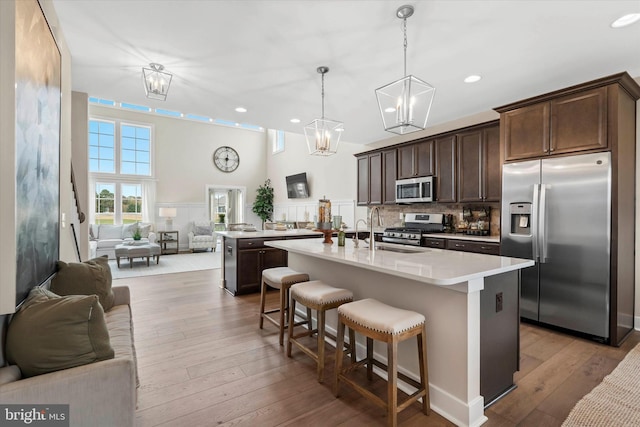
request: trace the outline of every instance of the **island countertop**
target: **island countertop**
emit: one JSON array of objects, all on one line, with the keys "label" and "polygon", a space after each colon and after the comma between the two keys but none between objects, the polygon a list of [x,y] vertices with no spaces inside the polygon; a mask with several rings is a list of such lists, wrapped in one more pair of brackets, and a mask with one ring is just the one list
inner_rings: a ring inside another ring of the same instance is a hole
[{"label": "island countertop", "polygon": [[[384,248],[371,251],[363,244],[357,249],[349,239],[344,247],[322,243],[316,239],[299,239],[295,240],[269,241],[266,245],[287,251],[362,268],[439,286],[450,286],[535,265],[533,260],[430,248],[416,247],[407,247],[403,245],[379,245]],[[467,289],[471,291],[478,289]]]},{"label": "island countertop", "polygon": [[216,231],[216,234],[224,236],[228,238],[239,239],[262,238],[268,238],[276,237],[284,238],[289,237],[310,236],[308,237],[317,236],[315,237],[322,236],[323,233],[307,229],[289,229],[281,231],[275,230],[240,231]]}]

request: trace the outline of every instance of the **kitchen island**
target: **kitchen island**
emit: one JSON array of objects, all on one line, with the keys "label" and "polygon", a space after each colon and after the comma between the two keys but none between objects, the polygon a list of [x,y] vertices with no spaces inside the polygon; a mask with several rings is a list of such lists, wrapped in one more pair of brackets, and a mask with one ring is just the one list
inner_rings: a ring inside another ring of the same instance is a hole
[{"label": "kitchen island", "polygon": [[235,296],[244,294],[260,292],[260,286],[262,270],[269,268],[287,266],[287,251],[265,246],[265,243],[274,240],[320,238],[323,234],[312,230],[304,229],[288,229],[286,230],[236,231],[221,231],[215,232],[223,237],[221,254],[222,258],[222,287],[228,292]]},{"label": "kitchen island", "polygon": [[[355,299],[373,298],[396,307],[416,311],[426,316],[430,391],[432,408],[457,425],[476,426],[487,420],[484,415],[485,399],[480,390],[500,376],[503,384],[489,384],[491,390],[508,391],[512,384],[512,376],[518,365],[518,303],[519,269],[533,265],[533,261],[521,259],[446,250],[392,245],[371,251],[362,244],[357,249],[350,240],[345,247],[325,244],[315,239],[268,241],[265,245],[288,251],[288,264],[291,268],[308,273],[312,280],[322,280],[331,285],[352,290]],[[417,363],[415,342],[404,342],[399,348],[398,369],[417,379],[419,368]],[[327,329],[335,332],[337,320],[335,312],[328,312],[327,317]],[[386,362],[386,348],[375,346],[376,358]],[[496,374],[493,369],[510,364],[506,381],[503,374]],[[364,351],[364,341],[358,341],[358,353]]]}]

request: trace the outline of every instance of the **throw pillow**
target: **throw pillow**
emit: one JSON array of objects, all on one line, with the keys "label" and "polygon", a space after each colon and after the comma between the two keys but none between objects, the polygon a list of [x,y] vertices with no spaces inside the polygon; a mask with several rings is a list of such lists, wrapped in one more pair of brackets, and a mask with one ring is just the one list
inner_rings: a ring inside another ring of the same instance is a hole
[{"label": "throw pillow", "polygon": [[132,224],[127,224],[122,226],[122,233],[121,237],[124,239],[125,238],[133,238],[133,236],[135,232],[138,227],[138,223],[130,223]]},{"label": "throw pillow", "polygon": [[107,256],[103,256],[80,263],[67,263],[62,261],[58,261],[58,270],[51,282],[51,291],[59,295],[97,295],[104,311],[108,311],[113,307],[114,301],[114,295],[112,289],[112,277]]},{"label": "throw pillow", "polygon": [[121,225],[101,224],[99,227],[98,238],[101,240],[122,239],[123,231],[123,226]]},{"label": "throw pillow", "polygon": [[102,307],[95,295],[77,295],[62,297],[36,286],[30,293],[27,299],[13,317],[8,327],[6,337],[7,361],[18,366],[24,378],[113,358],[114,351],[111,345]]},{"label": "throw pillow", "polygon": [[151,231],[151,224],[144,224],[138,223],[138,227],[142,238],[148,238]]},{"label": "throw pillow", "polygon": [[195,225],[194,235],[212,235],[213,231],[211,227],[212,226],[203,226]]}]

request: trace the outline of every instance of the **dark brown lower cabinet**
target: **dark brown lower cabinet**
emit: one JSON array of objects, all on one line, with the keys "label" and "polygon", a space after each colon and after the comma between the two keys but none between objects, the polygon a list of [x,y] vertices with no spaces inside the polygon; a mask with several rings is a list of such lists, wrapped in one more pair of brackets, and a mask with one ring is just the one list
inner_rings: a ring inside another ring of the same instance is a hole
[{"label": "dark brown lower cabinet", "polygon": [[447,239],[446,244],[446,249],[478,253],[490,254],[491,255],[500,255],[500,245],[497,243],[482,242],[462,240],[451,239]]},{"label": "dark brown lower cabinet", "polygon": [[259,292],[260,288],[262,272],[264,269],[287,266],[287,252],[276,248],[265,246],[265,242],[269,240],[279,240],[277,239],[262,238],[252,239],[230,239],[225,237],[223,242],[224,246],[224,273],[225,289],[233,295],[238,295]]},{"label": "dark brown lower cabinet", "polygon": [[235,296],[245,294],[260,292],[262,271],[265,269],[286,266],[288,265],[288,251],[266,246],[264,242],[275,240],[284,240],[310,238],[322,238],[321,234],[279,237],[245,238],[230,238],[224,235],[223,244],[223,286],[225,290]]}]

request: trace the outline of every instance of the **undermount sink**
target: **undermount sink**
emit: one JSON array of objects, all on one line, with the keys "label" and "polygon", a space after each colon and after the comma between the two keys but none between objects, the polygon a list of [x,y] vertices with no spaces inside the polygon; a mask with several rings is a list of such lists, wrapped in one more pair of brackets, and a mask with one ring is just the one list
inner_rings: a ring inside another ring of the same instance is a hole
[{"label": "undermount sink", "polygon": [[401,253],[415,253],[424,252],[424,249],[418,249],[402,247],[388,246],[377,246],[379,245],[375,246],[375,250],[379,250],[386,251]]}]

